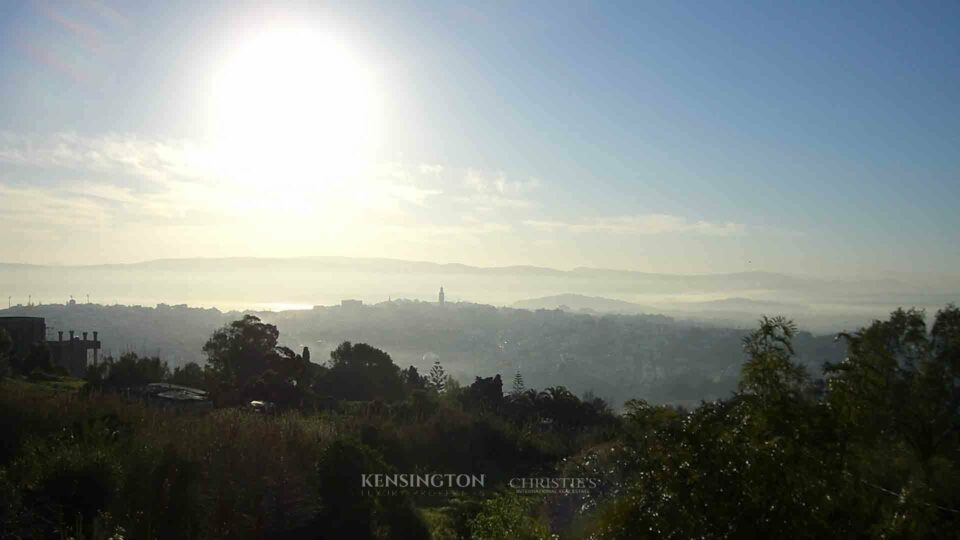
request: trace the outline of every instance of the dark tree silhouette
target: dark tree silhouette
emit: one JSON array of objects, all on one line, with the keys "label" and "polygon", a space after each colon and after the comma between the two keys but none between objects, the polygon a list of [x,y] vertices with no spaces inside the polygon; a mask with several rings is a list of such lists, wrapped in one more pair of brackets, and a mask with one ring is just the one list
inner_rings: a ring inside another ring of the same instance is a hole
[{"label": "dark tree silhouette", "polygon": [[207,358],[209,368],[219,383],[238,388],[244,387],[249,384],[269,367],[271,360],[277,353],[277,345],[279,333],[275,325],[263,323],[257,316],[245,315],[242,319],[235,321],[220,329],[216,330],[204,346],[203,351]]},{"label": "dark tree silhouette", "polygon": [[470,385],[463,394],[461,398],[465,406],[483,410],[496,411],[500,410],[504,400],[503,395],[503,386],[501,376],[498,374],[493,377],[482,378],[476,377],[475,382]]},{"label": "dark tree silhouette", "polygon": [[124,353],[118,360],[107,358],[103,363],[106,370],[105,384],[109,387],[118,388],[125,388],[145,385],[149,383],[160,382],[168,378],[170,374],[167,364],[158,358],[139,357],[135,352]]},{"label": "dark tree silhouette", "polygon": [[390,473],[394,471],[377,452],[361,443],[345,440],[334,442],[327,447],[320,457],[317,472],[320,489],[320,510],[309,529],[311,537],[330,538],[347,538],[361,540],[396,538],[408,538],[414,540],[430,538],[429,530],[419,516],[407,497],[395,494],[381,493],[369,488],[364,492],[361,481],[362,475]]},{"label": "dark tree silhouette", "polygon": [[279,333],[276,326],[264,323],[256,316],[247,315],[214,332],[202,350],[208,358],[207,370],[212,380],[209,389],[220,404],[235,404],[251,399],[275,401],[286,406],[303,405],[308,391],[319,371],[314,366],[289,348],[278,346]]},{"label": "dark tree silhouette", "polygon": [[345,342],[332,352],[329,371],[320,383],[321,393],[347,400],[360,400],[364,401],[378,399],[385,401],[392,401],[402,398],[403,388],[399,369],[386,352],[364,343],[353,344]]},{"label": "dark tree silhouette", "polygon": [[206,387],[206,377],[203,369],[196,362],[191,362],[181,367],[179,366],[175,368],[169,380],[171,383],[189,387],[202,389]]},{"label": "dark tree silhouette", "polygon": [[22,374],[29,374],[35,372],[53,372],[53,367],[50,351],[46,344],[41,342],[32,344],[27,354],[23,359],[19,367]]},{"label": "dark tree silhouette", "polygon": [[418,390],[422,390],[426,389],[428,382],[426,377],[420,375],[416,367],[411,365],[405,370],[401,371],[401,378],[405,386],[411,391]]}]

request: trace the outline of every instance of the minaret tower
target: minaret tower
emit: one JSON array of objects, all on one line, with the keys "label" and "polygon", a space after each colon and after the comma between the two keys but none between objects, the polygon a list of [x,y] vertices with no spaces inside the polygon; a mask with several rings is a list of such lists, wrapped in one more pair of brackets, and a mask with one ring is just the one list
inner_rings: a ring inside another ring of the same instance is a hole
[{"label": "minaret tower", "polygon": [[439,299],[439,305],[444,305],[445,301],[445,295],[443,287],[441,286],[438,297]]}]

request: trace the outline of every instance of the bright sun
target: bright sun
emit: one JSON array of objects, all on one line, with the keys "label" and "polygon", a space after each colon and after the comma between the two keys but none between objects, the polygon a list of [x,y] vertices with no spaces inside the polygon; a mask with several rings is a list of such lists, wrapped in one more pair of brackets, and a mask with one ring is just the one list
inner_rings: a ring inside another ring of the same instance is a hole
[{"label": "bright sun", "polygon": [[375,98],[373,81],[369,72],[342,43],[330,37],[304,29],[285,29],[266,32],[251,39],[231,54],[217,75],[215,82],[213,113],[215,144],[233,175],[255,182],[290,188],[306,189],[339,179],[362,167],[368,159],[375,130]]}]

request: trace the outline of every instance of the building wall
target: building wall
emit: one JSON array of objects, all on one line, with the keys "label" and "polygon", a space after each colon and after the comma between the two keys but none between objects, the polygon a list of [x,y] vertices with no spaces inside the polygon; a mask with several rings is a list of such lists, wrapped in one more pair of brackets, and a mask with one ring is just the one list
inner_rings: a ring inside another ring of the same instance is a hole
[{"label": "building wall", "polygon": [[31,347],[35,344],[44,342],[46,330],[45,319],[41,317],[0,317],[0,328],[6,330],[13,340],[13,352],[12,356],[17,359],[22,359],[27,355]]},{"label": "building wall", "polygon": [[78,336],[66,337],[61,331],[59,339],[47,341],[45,319],[41,317],[0,317],[0,327],[9,333],[13,341],[13,358],[20,360],[26,357],[33,345],[40,343],[45,343],[50,352],[51,363],[64,367],[72,376],[81,377],[86,373],[88,350],[98,351],[101,345],[96,332],[92,333],[94,339],[86,339],[89,334],[85,332]]},{"label": "building wall", "polygon": [[99,341],[95,342],[88,340],[83,340],[76,338],[60,341],[48,341],[47,344],[51,353],[51,360],[54,365],[58,365],[64,367],[70,375],[77,377],[82,377],[85,375],[88,363],[87,358],[89,349],[99,348]]}]

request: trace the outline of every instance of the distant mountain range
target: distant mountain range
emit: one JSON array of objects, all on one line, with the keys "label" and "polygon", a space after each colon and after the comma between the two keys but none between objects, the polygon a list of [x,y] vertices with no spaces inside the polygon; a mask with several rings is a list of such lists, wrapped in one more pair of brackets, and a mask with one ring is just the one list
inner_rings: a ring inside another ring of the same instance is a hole
[{"label": "distant mountain range", "polygon": [[690,313],[703,312],[749,313],[758,313],[767,312],[771,313],[798,312],[808,309],[804,304],[769,301],[737,297],[710,301],[674,303],[664,306],[655,307],[614,299],[576,294],[562,294],[523,300],[513,303],[511,307],[523,309],[561,309],[576,311],[586,310],[605,313],[637,314],[641,313],[648,314],[671,312],[686,312]]},{"label": "distant mountain range", "polygon": [[678,304],[679,309],[707,311],[754,312],[761,311],[777,311],[782,312],[807,310],[808,306],[798,303],[792,303],[750,299],[748,298],[735,297],[709,301]]},{"label": "distant mountain range", "polygon": [[381,258],[359,258],[327,256],[286,258],[261,258],[251,257],[162,259],[133,263],[93,265],[70,265],[62,266],[0,263],[0,269],[36,269],[59,270],[73,269],[94,270],[157,270],[182,272],[227,270],[234,271],[269,271],[364,272],[415,273],[440,275],[517,276],[536,276],[593,280],[600,279],[612,282],[630,282],[636,285],[661,285],[700,289],[751,289],[806,290],[813,288],[844,286],[859,289],[872,288],[902,289],[905,283],[891,279],[840,280],[802,277],[761,271],[751,272],[696,274],[669,274],[581,267],[565,270],[534,266],[479,267],[456,263],[440,263]]},{"label": "distant mountain range", "polygon": [[661,310],[621,300],[575,294],[561,294],[537,298],[523,300],[513,303],[511,307],[522,309],[562,309],[574,311],[587,310],[598,312],[631,314],[638,313],[656,313]]},{"label": "distant mountain range", "polygon": [[932,312],[960,299],[960,280],[948,277],[926,282],[919,278],[842,280],[806,277],[766,272],[749,272],[702,274],[668,274],[592,268],[562,270],[533,266],[485,267],[379,258],[320,257],[290,258],[201,258],[163,259],[127,264],[61,266],[0,263],[0,294],[10,297],[9,304],[64,303],[71,297],[96,303],[133,305],[184,304],[228,310],[259,309],[308,309],[315,305],[334,305],[347,298],[372,303],[401,298],[435,302],[441,285],[445,288],[447,302],[465,301],[500,306],[511,305],[533,309],[566,306],[575,311],[585,310],[631,314],[659,314],[720,324],[754,324],[758,314],[788,314],[811,328],[845,328],[884,316],[897,307],[923,307]]}]

